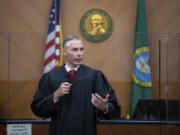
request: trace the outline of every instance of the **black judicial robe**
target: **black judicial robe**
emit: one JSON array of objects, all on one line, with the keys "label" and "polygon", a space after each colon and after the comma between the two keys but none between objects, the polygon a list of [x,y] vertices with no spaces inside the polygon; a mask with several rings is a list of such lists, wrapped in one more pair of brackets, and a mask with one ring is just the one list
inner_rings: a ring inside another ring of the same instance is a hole
[{"label": "black judicial robe", "polygon": [[[96,135],[96,118],[106,118],[108,119],[112,117],[116,116],[120,114],[120,108],[117,102],[116,97],[114,91],[101,71],[96,70],[84,65],[81,65],[74,75],[71,88],[70,93],[59,98],[59,101],[56,103],[53,102],[53,93],[59,88],[60,84],[64,82],[66,73],[64,65],[51,72],[47,73],[42,76],[40,80],[35,94],[31,106],[31,108],[34,114],[41,117],[47,117],[45,118],[51,117],[50,131],[50,135]],[[110,95],[108,104],[109,108],[109,112],[106,114],[99,110],[94,107],[91,102],[91,93],[97,93],[104,98],[109,93]]]}]

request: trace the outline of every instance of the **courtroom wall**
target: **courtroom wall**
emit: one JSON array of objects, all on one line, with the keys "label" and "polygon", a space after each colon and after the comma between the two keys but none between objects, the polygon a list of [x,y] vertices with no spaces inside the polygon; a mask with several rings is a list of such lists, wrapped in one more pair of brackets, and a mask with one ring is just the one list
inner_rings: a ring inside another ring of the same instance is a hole
[{"label": "courtroom wall", "polygon": [[[134,35],[136,18],[137,0],[61,0],[61,13],[63,36],[64,37],[70,34],[73,34],[81,37],[85,45],[85,58],[83,63],[103,71],[112,85],[116,92],[118,101],[122,106],[122,113],[125,117],[129,113],[129,109],[131,85],[131,75],[133,58],[134,40]],[[51,0],[12,0],[1,0],[0,9],[0,70],[0,118],[35,118],[30,109],[30,104],[39,79],[42,74],[45,44],[48,27],[49,12],[51,5]],[[159,83],[159,73],[158,46],[160,39],[164,45],[164,37],[168,35],[172,38],[169,38],[171,47],[169,47],[169,66],[168,70],[169,78],[168,82],[171,84],[173,90],[169,94],[169,98],[180,98],[179,85],[179,73],[178,64],[179,62],[178,45],[180,41],[176,36],[180,29],[180,0],[146,0],[146,5],[147,21],[149,36],[149,45],[151,49],[153,89],[153,96],[156,98],[165,98],[164,87],[167,75],[165,65],[166,60],[162,57],[161,78],[161,83]],[[111,35],[104,41],[97,43],[87,41],[82,35],[80,31],[80,20],[85,12],[94,8],[99,8],[104,10],[111,16],[113,24],[113,29]],[[162,56],[166,57],[164,46],[162,49]],[[161,95],[159,95],[159,85],[161,85]]]}]

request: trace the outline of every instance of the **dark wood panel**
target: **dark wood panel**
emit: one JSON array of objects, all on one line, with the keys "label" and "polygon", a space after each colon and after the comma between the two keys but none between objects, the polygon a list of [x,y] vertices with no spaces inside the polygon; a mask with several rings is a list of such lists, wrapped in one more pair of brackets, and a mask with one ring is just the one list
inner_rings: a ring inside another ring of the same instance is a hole
[{"label": "dark wood panel", "polygon": [[168,135],[179,135],[180,133],[180,127],[175,125],[167,125],[169,126],[163,125],[142,125],[124,124],[99,124],[97,130],[98,135],[121,135],[119,134],[126,135]]},{"label": "dark wood panel", "polygon": [[6,130],[6,124],[0,124],[0,134],[3,135],[7,135]]},{"label": "dark wood panel", "polygon": [[[98,124],[97,127],[97,135],[133,135],[169,135],[179,135],[180,133],[180,127],[177,125],[167,125],[169,126],[164,125],[160,125],[154,124],[156,125],[151,124],[147,125],[139,124]],[[32,135],[40,135],[40,134],[44,135],[48,135],[49,133],[49,124],[32,124]],[[0,134],[2,135],[6,135],[7,133],[6,128],[6,124],[0,124]]]},{"label": "dark wood panel", "polygon": [[8,86],[8,82],[6,81],[0,81],[0,88],[1,92],[0,97],[0,117],[1,119],[14,118],[18,119],[19,118],[31,118],[35,117],[32,113],[30,107],[33,97],[33,95],[36,89],[37,81],[10,81],[9,84],[9,88]]},{"label": "dark wood panel", "polygon": [[32,124],[32,135],[49,135],[49,124]]},{"label": "dark wood panel", "polygon": [[[32,135],[49,135],[49,124],[32,124]],[[7,135],[7,124],[0,124],[0,135]]]},{"label": "dark wood panel", "polygon": [[0,92],[1,90],[0,99],[0,118],[6,118],[10,117],[9,106],[9,91],[8,82],[6,81],[0,81]]}]

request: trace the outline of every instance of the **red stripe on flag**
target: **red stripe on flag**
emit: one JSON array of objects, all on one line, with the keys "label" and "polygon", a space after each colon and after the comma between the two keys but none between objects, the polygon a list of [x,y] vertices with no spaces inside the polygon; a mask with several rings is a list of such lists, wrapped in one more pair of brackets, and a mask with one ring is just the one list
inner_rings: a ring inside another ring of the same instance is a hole
[{"label": "red stripe on flag", "polygon": [[46,59],[45,60],[45,65],[46,65],[52,61],[52,60],[56,58],[54,53]]},{"label": "red stripe on flag", "polygon": [[55,56],[56,60],[58,60],[59,62],[60,58],[59,56]]},{"label": "red stripe on flag", "polygon": [[47,51],[50,47],[53,47],[51,46],[55,44],[55,42],[53,38],[51,41],[47,43],[46,48]]},{"label": "red stripe on flag", "polygon": [[60,33],[58,32],[56,32],[56,37],[60,37]]},{"label": "red stripe on flag", "polygon": [[55,48],[58,49],[60,48],[60,44],[56,44]]}]

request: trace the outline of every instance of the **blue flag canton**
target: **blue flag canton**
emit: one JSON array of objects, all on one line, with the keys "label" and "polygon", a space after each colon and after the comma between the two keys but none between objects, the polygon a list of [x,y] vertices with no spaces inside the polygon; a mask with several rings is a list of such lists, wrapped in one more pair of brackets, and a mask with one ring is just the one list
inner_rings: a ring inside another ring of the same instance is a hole
[{"label": "blue flag canton", "polygon": [[49,19],[49,24],[48,33],[50,33],[55,30],[55,23],[56,25],[55,20],[55,7],[54,0],[53,0],[53,4],[52,5],[50,14]]}]

